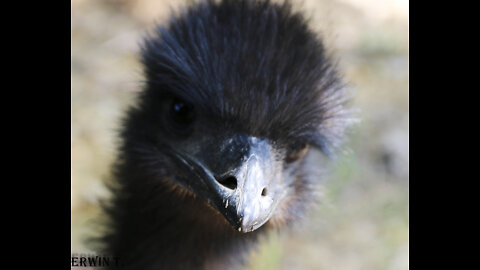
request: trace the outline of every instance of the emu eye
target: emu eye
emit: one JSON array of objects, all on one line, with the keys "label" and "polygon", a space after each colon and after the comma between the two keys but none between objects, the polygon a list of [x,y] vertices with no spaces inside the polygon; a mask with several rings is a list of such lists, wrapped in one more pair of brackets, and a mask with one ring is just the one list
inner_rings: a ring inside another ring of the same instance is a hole
[{"label": "emu eye", "polygon": [[185,129],[191,126],[191,125],[195,119],[195,115],[194,110],[192,105],[182,100],[176,98],[171,101],[169,112],[169,117],[173,123],[176,129]]},{"label": "emu eye", "polygon": [[302,144],[293,148],[289,149],[286,155],[285,160],[287,163],[291,163],[300,159],[305,156],[308,151],[309,147],[307,144]]}]

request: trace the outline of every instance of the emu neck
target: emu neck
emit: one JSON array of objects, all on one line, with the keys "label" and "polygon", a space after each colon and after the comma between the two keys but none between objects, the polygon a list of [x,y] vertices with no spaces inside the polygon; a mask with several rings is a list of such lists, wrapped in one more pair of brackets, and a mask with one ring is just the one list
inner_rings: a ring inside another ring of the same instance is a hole
[{"label": "emu neck", "polygon": [[239,269],[247,254],[248,249],[255,244],[257,237],[264,229],[245,234],[234,230],[220,214],[199,199],[191,195],[180,194],[167,183],[162,183],[154,188],[138,188],[138,181],[135,187],[128,188],[129,194],[122,199],[117,195],[117,209],[121,208],[126,210],[121,214],[116,216],[114,222],[117,228],[116,234],[110,242],[110,249],[125,265],[122,269],[207,269],[211,270],[220,269]]}]

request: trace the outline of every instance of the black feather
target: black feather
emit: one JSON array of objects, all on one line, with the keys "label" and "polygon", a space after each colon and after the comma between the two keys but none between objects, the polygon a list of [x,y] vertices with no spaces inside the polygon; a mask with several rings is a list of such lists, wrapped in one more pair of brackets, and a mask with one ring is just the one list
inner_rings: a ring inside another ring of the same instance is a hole
[{"label": "black feather", "polygon": [[[338,119],[343,112],[344,96],[343,85],[318,36],[309,29],[304,18],[299,14],[293,13],[289,3],[279,4],[268,1],[236,1],[228,0],[217,3],[213,1],[202,2],[174,17],[166,27],[160,25],[153,35],[147,39],[143,47],[142,56],[147,84],[144,100],[154,100],[166,92],[174,93],[200,107],[213,118],[217,119],[222,123],[232,124],[239,130],[255,136],[286,142],[300,138],[319,147],[328,154],[340,143],[343,127]],[[331,118],[335,118],[337,129],[331,129]]]},{"label": "black feather", "polygon": [[[288,2],[281,4],[263,0],[225,0],[221,1],[200,1],[173,17],[166,26],[158,26],[145,41],[141,53],[146,83],[135,106],[128,111],[121,134],[122,142],[114,172],[115,180],[111,187],[113,198],[104,206],[108,219],[108,232],[100,239],[105,245],[103,252],[121,257],[128,265],[127,269],[221,269],[236,265],[243,260],[244,251],[267,229],[265,225],[254,232],[243,234],[232,229],[221,216],[194,197],[167,180],[183,175],[155,145],[159,132],[157,125],[162,113],[159,109],[168,97],[179,97],[194,105],[216,130],[231,130],[270,140],[285,147],[306,144],[315,146],[330,155],[340,143],[348,120],[345,114],[345,88],[319,37],[311,31],[302,15],[294,12]],[[295,181],[291,182],[288,203],[279,215],[281,220],[289,221],[295,219],[311,198],[311,183],[302,168],[305,162],[300,162],[290,173]]]}]

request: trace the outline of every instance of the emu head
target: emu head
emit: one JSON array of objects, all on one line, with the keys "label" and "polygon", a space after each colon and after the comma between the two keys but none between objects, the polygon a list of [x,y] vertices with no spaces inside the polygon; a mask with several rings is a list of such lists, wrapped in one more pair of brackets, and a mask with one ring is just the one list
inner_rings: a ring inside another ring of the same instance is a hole
[{"label": "emu head", "polygon": [[133,161],[156,181],[162,181],[180,198],[187,196],[198,198],[200,202],[208,204],[237,230],[243,232],[253,231],[265,224],[281,225],[296,217],[310,191],[312,177],[305,173],[305,158],[309,150],[316,148],[328,155],[337,147],[343,132],[344,122],[342,115],[344,99],[342,83],[326,53],[321,41],[307,26],[302,16],[292,12],[288,5],[271,4],[266,1],[222,1],[221,3],[205,2],[197,4],[175,17],[164,27],[160,26],[144,42],[142,57],[146,81],[137,106],[131,109],[126,122],[124,151],[132,152]]}]

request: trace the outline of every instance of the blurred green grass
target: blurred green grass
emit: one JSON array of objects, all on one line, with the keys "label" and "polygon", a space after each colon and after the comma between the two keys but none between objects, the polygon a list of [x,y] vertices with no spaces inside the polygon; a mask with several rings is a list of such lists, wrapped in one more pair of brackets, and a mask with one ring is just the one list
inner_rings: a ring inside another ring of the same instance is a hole
[{"label": "blurred green grass", "polygon": [[[384,1],[358,0],[304,0],[292,2],[309,17],[313,28],[320,32],[338,60],[347,80],[355,91],[354,106],[359,109],[360,124],[353,129],[348,146],[350,150],[331,166],[332,173],[325,182],[325,193],[321,205],[311,210],[305,221],[288,232],[267,238],[253,254],[248,269],[408,269],[408,2],[399,0]],[[101,183],[108,178],[115,151],[115,131],[123,111],[132,101],[132,97],[140,88],[142,79],[137,55],[140,38],[156,23],[166,20],[171,6],[174,10],[186,1],[122,0],[72,0],[72,117],[71,158],[72,252],[89,252],[82,240],[93,228],[90,224],[99,213],[97,199],[107,193]]]}]

